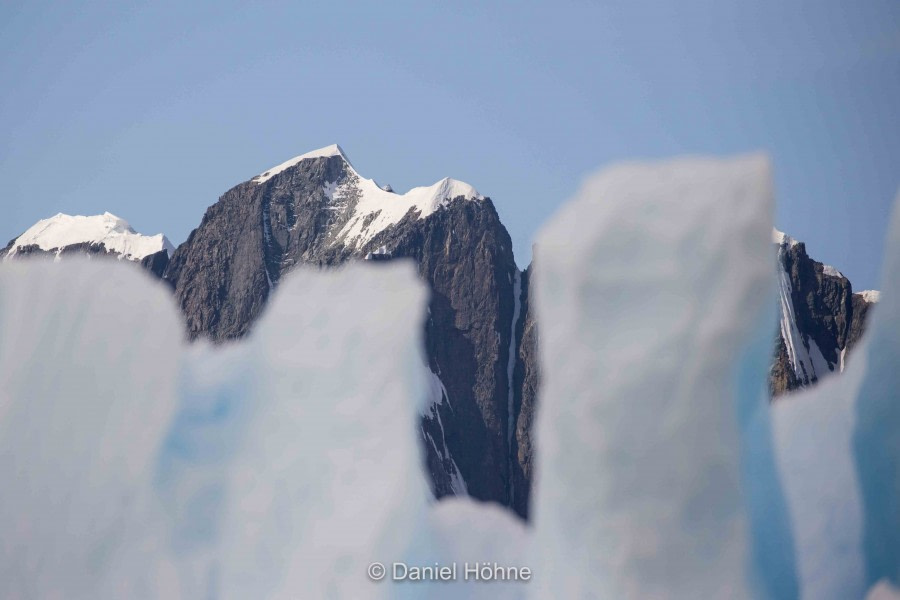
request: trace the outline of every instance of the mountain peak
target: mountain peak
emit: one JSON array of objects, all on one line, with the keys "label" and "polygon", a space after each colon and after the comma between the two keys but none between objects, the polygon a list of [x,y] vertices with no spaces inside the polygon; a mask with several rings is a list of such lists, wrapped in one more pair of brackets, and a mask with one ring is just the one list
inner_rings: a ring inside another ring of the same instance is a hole
[{"label": "mountain peak", "polygon": [[303,160],[319,158],[326,158],[336,156],[341,156],[349,165],[349,160],[341,147],[337,144],[332,144],[328,146],[302,154],[269,169],[251,180],[258,184],[264,183],[276,175],[296,165]]},{"label": "mountain peak", "polygon": [[149,236],[138,233],[123,219],[106,211],[102,215],[85,216],[60,213],[52,217],[40,220],[11,243],[6,257],[15,256],[20,248],[34,245],[45,251],[55,251],[58,256],[65,247],[86,243],[94,244],[103,243],[106,249],[130,260],[138,260],[165,249],[171,257],[175,248],[163,234]]}]

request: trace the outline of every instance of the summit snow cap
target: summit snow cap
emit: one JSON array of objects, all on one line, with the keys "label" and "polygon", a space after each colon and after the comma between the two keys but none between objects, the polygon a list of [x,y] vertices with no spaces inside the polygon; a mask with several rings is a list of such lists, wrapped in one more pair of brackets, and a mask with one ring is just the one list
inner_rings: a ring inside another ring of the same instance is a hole
[{"label": "summit snow cap", "polygon": [[772,240],[774,244],[781,245],[786,245],[792,247],[799,243],[794,239],[783,232],[782,232],[777,229],[773,228],[772,233]]},{"label": "summit snow cap", "polygon": [[97,244],[102,243],[108,251],[113,252],[128,260],[138,260],[166,249],[170,258],[174,251],[174,245],[162,234],[150,236],[139,234],[124,220],[108,212],[101,215],[88,216],[60,214],[39,221],[11,243],[7,257],[15,256],[20,248],[36,245],[43,251],[56,251],[57,255],[67,246],[86,243]]},{"label": "summit snow cap", "polygon": [[302,154],[293,158],[270,169],[252,179],[253,182],[259,184],[263,183],[282,172],[298,164],[302,161],[307,159],[324,158],[335,156],[341,156],[349,165],[349,161],[341,148],[338,144],[333,144],[328,146]]}]

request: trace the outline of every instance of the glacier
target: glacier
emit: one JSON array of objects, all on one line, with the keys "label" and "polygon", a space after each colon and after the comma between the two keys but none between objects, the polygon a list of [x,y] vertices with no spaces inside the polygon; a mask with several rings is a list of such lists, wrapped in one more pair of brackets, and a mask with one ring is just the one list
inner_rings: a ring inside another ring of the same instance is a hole
[{"label": "glacier", "polygon": [[[591,177],[539,234],[532,291],[539,318],[544,385],[537,420],[533,522],[524,524],[503,508],[462,497],[433,502],[423,470],[417,419],[445,400],[442,383],[425,365],[421,335],[427,295],[410,264],[355,264],[329,271],[297,269],[282,279],[259,323],[247,340],[218,347],[187,343],[170,292],[135,267],[112,261],[11,261],[0,265],[0,479],[0,596],[7,598],[549,598],[891,598],[900,586],[900,229],[900,200],[889,233],[881,297],[871,326],[844,374],[768,405],[765,385],[778,299],[778,280],[771,254],[773,193],[768,159],[752,155],[727,159],[689,159],[613,166]],[[374,562],[426,565],[480,561],[532,568],[532,582],[373,582],[366,569]]]}]

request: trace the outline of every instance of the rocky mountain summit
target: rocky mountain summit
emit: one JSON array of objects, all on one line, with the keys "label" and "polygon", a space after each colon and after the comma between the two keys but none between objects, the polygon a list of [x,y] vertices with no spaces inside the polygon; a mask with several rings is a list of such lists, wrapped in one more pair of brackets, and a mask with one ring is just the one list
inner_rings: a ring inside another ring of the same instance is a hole
[{"label": "rocky mountain summit", "polygon": [[[144,236],[135,232],[125,221],[108,213],[93,217],[59,215],[39,222],[0,251],[3,260],[35,255],[59,257],[79,252],[135,261],[170,284],[184,317],[189,337],[220,343],[246,336],[285,275],[300,264],[333,269],[354,260],[368,262],[374,270],[384,261],[411,260],[430,291],[422,369],[429,395],[422,401],[420,428],[424,459],[435,497],[462,493],[508,506],[527,518],[534,470],[532,431],[541,380],[537,324],[529,292],[535,266],[518,271],[511,242],[492,202],[468,184],[448,178],[401,194],[358,173],[339,146],[333,145],[296,157],[228,190],[206,212],[200,224],[176,250],[163,235]],[[870,308],[879,300],[877,291],[853,292],[850,282],[838,271],[807,256],[805,245],[776,230],[772,237],[777,256],[780,318],[770,376],[770,390],[773,398],[814,383],[844,367],[864,329]]]},{"label": "rocky mountain summit", "polygon": [[878,293],[874,291],[853,292],[850,281],[835,268],[812,259],[807,254],[805,244],[775,230],[772,234],[778,257],[778,278],[780,306],[780,325],[777,338],[774,361],[770,373],[770,390],[774,398],[792,390],[811,385],[830,374],[842,372],[851,351],[862,335],[870,308],[878,301]]}]

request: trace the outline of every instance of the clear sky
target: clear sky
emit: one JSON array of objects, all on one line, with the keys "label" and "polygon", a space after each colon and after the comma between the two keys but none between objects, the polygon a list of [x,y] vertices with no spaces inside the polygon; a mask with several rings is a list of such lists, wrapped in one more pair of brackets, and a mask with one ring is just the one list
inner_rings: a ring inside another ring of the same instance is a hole
[{"label": "clear sky", "polygon": [[0,235],[4,244],[39,219],[61,212],[79,214],[116,213],[144,233],[164,232],[178,245],[200,221],[206,207],[232,186],[300,153],[339,142],[360,172],[401,191],[449,176],[468,182],[493,199],[512,237],[520,266],[528,264],[532,235],[591,171],[613,161],[685,154],[726,154],[765,150],[775,162],[778,227],[806,242],[810,254],[843,270],[858,290],[877,286],[886,221],[900,182],[900,3],[896,0],[718,0],[483,3],[193,2],[5,2],[0,2]]}]

